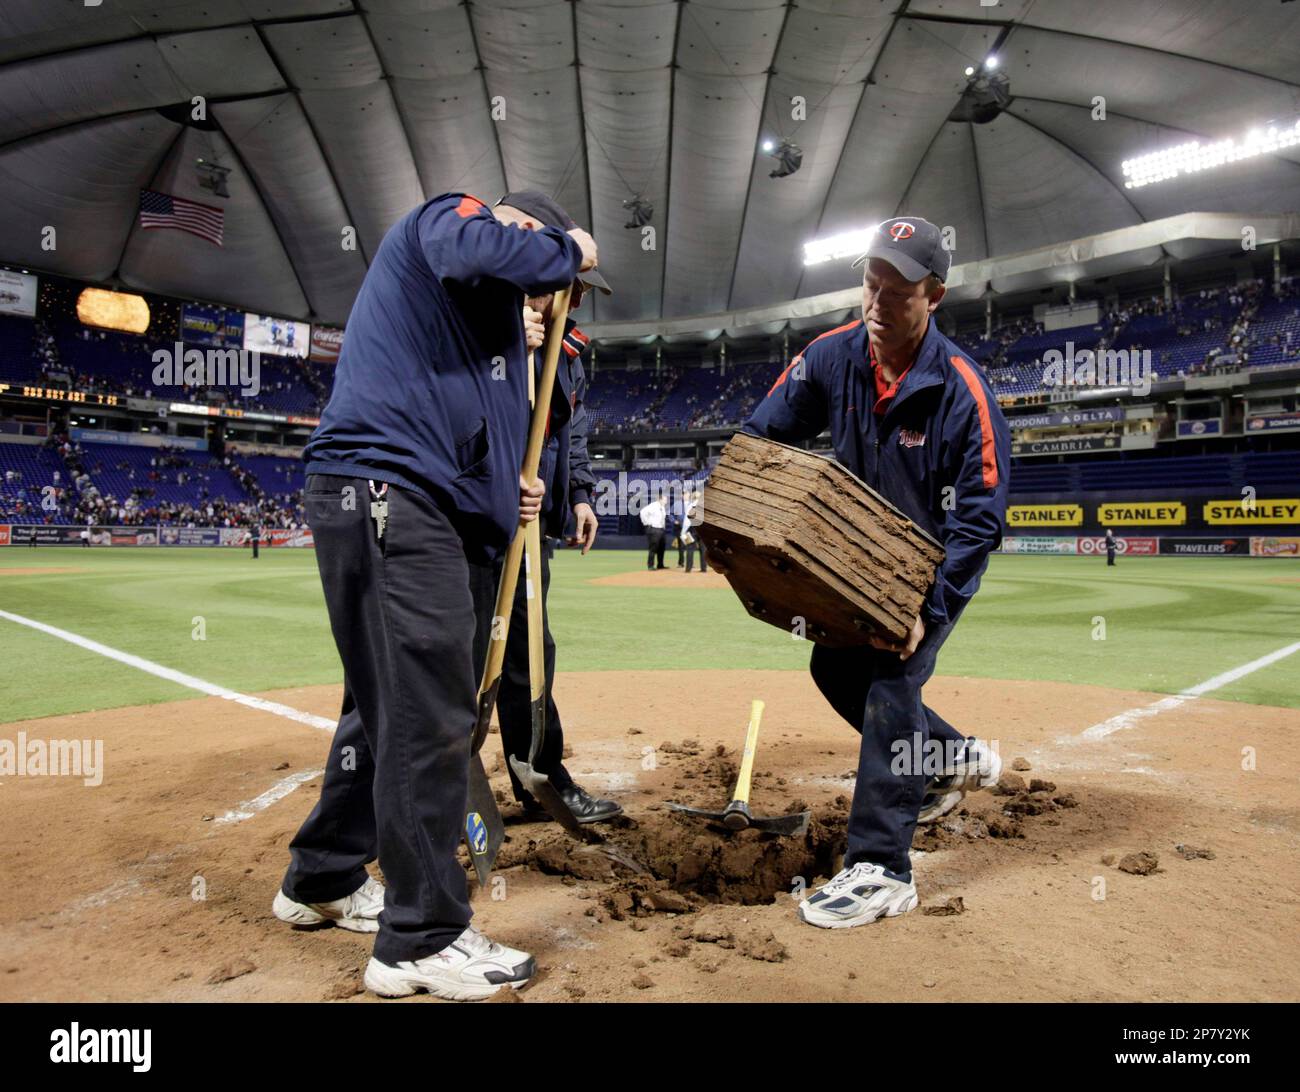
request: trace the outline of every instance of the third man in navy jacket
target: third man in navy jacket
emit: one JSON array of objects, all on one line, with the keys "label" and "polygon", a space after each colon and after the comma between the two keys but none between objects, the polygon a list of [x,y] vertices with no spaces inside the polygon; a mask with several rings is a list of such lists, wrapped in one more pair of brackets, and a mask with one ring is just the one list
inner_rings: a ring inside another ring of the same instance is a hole
[{"label": "third man in navy jacket", "polygon": [[989,553],[1000,544],[1005,516],[1010,445],[1009,429],[977,365],[937,329],[932,316],[943,296],[951,259],[938,227],[919,217],[901,217],[882,222],[864,257],[863,318],[821,335],[789,364],[743,430],[784,443],[813,439],[829,427],[835,458],[943,544],[946,554],[924,607],[908,639],[895,645],[882,638],[860,648],[814,647],[810,667],[821,692],[863,736],[843,871],[800,904],[800,919],[819,927],[842,928],[904,913],[917,905],[908,851],[918,819],[933,819],[953,808],[967,791],[996,783],[1001,763],[995,751],[984,742],[966,738],[921,702],[921,689],[933,671],[939,649],[978,587]]}]

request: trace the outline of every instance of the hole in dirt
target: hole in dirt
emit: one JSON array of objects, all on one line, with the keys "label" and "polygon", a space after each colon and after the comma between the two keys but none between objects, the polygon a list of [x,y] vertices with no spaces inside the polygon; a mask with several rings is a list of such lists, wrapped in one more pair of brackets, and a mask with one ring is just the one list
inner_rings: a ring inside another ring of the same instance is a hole
[{"label": "hole in dirt", "polygon": [[[529,863],[542,871],[583,880],[623,883],[642,892],[660,891],[658,896],[646,899],[654,909],[671,909],[679,900],[684,911],[690,904],[671,897],[665,890],[709,902],[767,904],[792,890],[798,876],[808,887],[816,876],[832,875],[844,848],[845,813],[831,808],[816,809],[805,835],[791,838],[753,830],[731,832],[705,821],[669,811],[650,813],[638,821],[627,820],[606,834],[603,844],[583,845],[549,831],[519,846],[522,858],[508,863]],[[509,860],[513,846],[505,846],[498,861]]]},{"label": "hole in dirt", "polygon": [[[753,830],[732,832],[718,824],[655,805],[634,819],[625,816],[597,828],[602,840],[596,844],[580,844],[554,823],[514,826],[497,860],[498,870],[522,865],[564,878],[565,882],[586,881],[607,885],[597,898],[614,918],[660,912],[678,913],[712,904],[767,905],[792,892],[799,877],[806,888],[836,872],[845,851],[849,798],[843,794],[813,808],[807,833],[795,838]],[[1053,814],[1079,805],[1071,794],[1057,792],[1054,784],[1036,780],[1027,785],[1016,775],[1006,775],[992,793],[968,798],[976,807],[963,806],[932,825],[917,827],[912,850],[932,852],[953,849],[978,841],[1026,838],[1030,816],[1042,816],[1041,823],[1060,824]],[[735,782],[736,766],[721,747],[707,756],[694,747],[672,749],[674,781],[669,795],[676,803],[721,811]],[[782,778],[769,773],[757,773],[750,805],[757,815],[792,815],[809,807]]]},{"label": "hole in dirt", "polygon": [[[687,816],[658,804],[634,820],[626,817],[598,828],[603,841],[594,845],[579,844],[554,825],[511,830],[511,840],[502,847],[497,868],[525,864],[550,874],[608,883],[630,897],[630,910],[684,911],[699,903],[769,904],[792,891],[798,877],[809,887],[815,877],[833,875],[844,850],[849,798],[840,795],[833,803],[813,808],[807,832],[797,837],[777,835],[753,829],[734,832],[703,818]],[[721,810],[730,798],[737,772],[735,762],[721,746],[706,754],[691,740],[682,744],[662,745],[659,751],[669,756],[676,781],[668,794],[674,802],[693,807]],[[757,815],[782,816],[804,811],[809,805],[792,797],[782,778],[763,772],[756,774],[750,806]]]}]

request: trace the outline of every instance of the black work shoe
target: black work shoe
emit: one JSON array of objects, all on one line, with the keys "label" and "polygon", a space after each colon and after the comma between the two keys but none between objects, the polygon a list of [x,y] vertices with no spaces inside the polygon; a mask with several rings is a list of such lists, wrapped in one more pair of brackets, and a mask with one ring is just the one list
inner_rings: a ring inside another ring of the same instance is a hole
[{"label": "black work shoe", "polygon": [[[594,797],[576,784],[572,784],[567,788],[560,790],[560,796],[579,823],[586,824],[607,821],[623,813],[622,806],[611,800]],[[537,821],[543,821],[550,818],[549,814],[536,799],[530,796],[520,802],[526,819]]]}]

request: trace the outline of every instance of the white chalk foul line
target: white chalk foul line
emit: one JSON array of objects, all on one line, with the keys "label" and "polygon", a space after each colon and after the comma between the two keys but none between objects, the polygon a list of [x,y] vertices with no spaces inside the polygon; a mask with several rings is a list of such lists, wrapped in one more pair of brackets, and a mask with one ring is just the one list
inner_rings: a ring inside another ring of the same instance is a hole
[{"label": "white chalk foul line", "polygon": [[1177,694],[1166,697],[1148,705],[1124,711],[1085,730],[1079,738],[1091,741],[1101,739],[1117,731],[1129,728],[1139,721],[1186,704],[1205,694],[1219,689],[1253,672],[1268,666],[1300,650],[1300,640],[1273,652],[1208,679]]},{"label": "white chalk foul line", "polygon": [[0,618],[31,628],[148,673],[208,695],[218,697],[333,733],[337,721],[305,712],[285,705],[242,693],[207,681],[44,623],[0,610]]},{"label": "white chalk foul line", "polygon": [[252,817],[257,813],[293,792],[300,785],[323,775],[325,771],[321,768],[299,772],[282,779],[265,792],[251,800],[240,803],[236,808],[215,819],[217,823],[241,822]]},{"label": "white chalk foul line", "polygon": [[[50,625],[5,611],[0,610],[0,618],[25,626],[161,678],[210,696],[214,696],[330,732],[335,730],[336,722],[286,705],[249,695],[221,686]],[[241,804],[218,819],[222,823],[243,821],[291,793],[301,784],[321,775],[323,770],[302,771],[278,782],[263,794]]]}]

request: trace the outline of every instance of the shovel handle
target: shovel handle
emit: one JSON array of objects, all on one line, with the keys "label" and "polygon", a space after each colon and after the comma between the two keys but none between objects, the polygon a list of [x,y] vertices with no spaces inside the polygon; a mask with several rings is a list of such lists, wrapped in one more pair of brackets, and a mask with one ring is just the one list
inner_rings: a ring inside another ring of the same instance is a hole
[{"label": "shovel handle", "polygon": [[735,791],[732,801],[747,805],[751,788],[752,771],[760,724],[765,705],[763,701],[755,699],[752,703],[751,712]]},{"label": "shovel handle", "polygon": [[[479,717],[471,748],[477,753],[486,737],[497,685],[502,673],[510,619],[525,548],[525,535],[517,530],[508,547],[499,583],[490,641],[479,690]],[[552,320],[548,327],[540,382],[535,382],[532,353],[528,358],[528,386],[531,409],[530,426],[521,475],[528,482],[535,480],[537,476],[568,312],[571,287],[557,290],[552,306]]]}]

